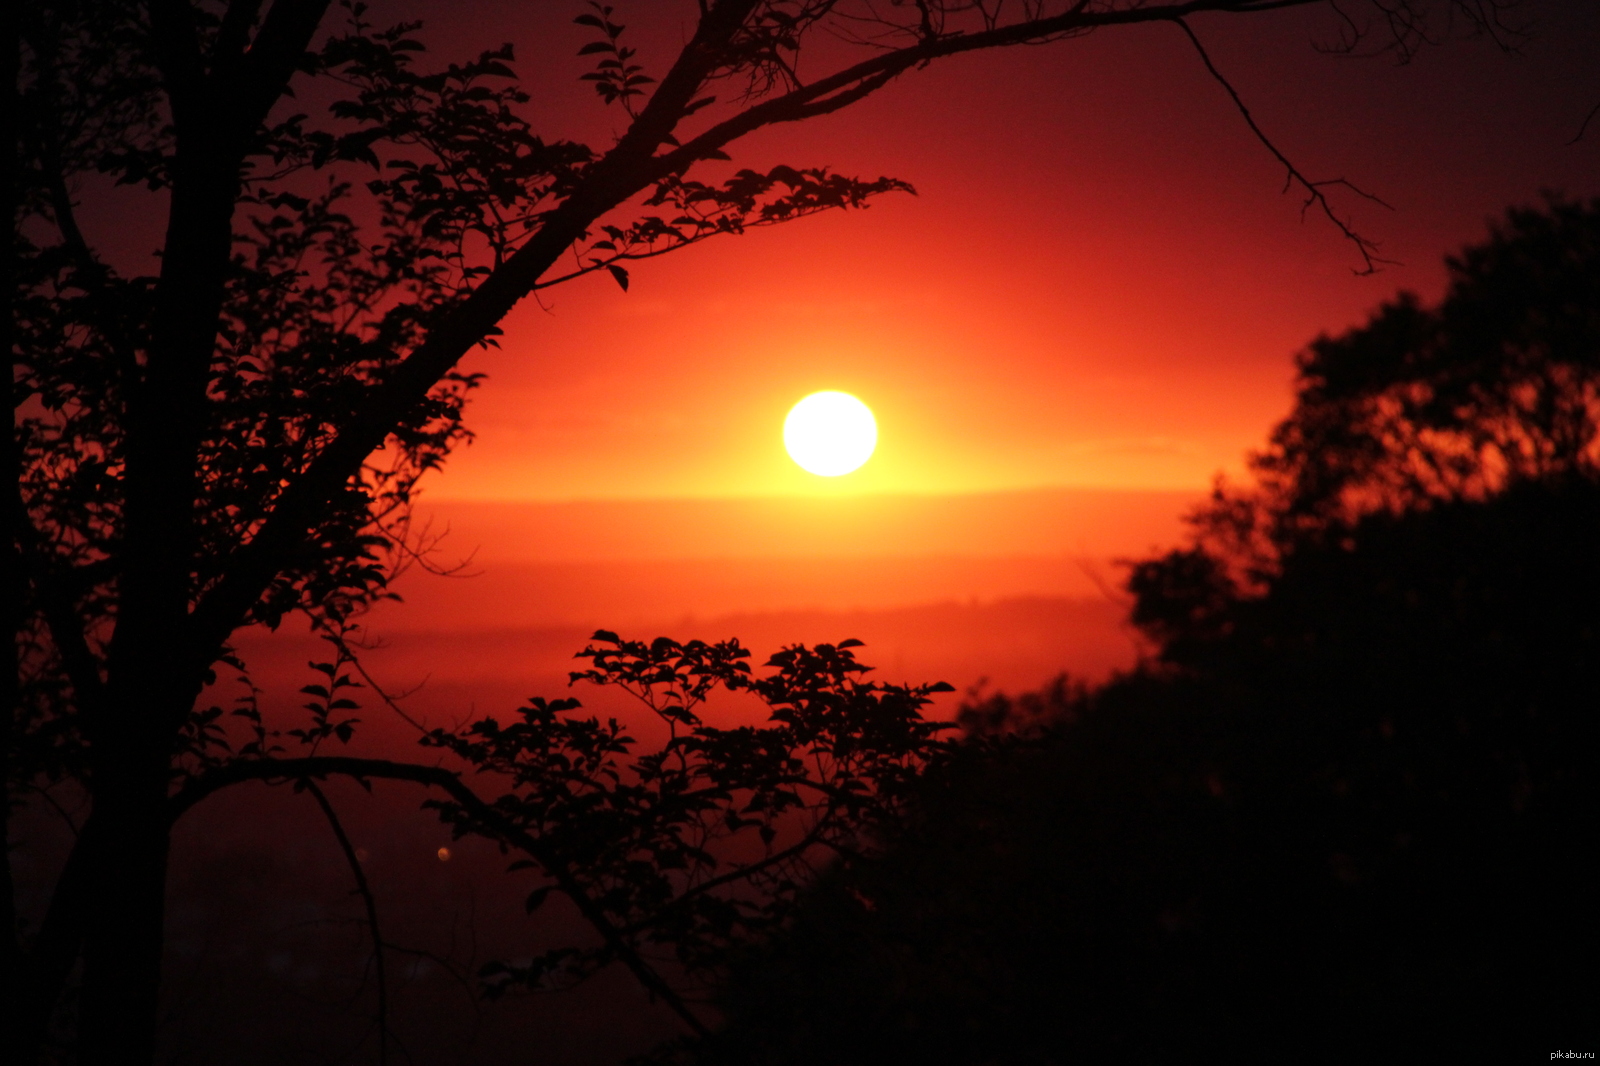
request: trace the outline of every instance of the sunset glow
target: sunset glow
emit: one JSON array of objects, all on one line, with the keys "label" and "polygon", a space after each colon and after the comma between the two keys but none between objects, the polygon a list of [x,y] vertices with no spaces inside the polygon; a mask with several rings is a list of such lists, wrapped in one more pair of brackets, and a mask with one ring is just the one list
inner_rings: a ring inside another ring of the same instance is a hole
[{"label": "sunset glow", "polygon": [[784,423],[784,442],[788,453],[799,466],[811,473],[825,477],[836,477],[851,473],[863,466],[875,451],[878,436],[876,421],[870,409],[856,397],[837,391],[823,391],[807,396],[792,408]]},{"label": "sunset glow", "polygon": [[1093,1062],[1399,1058],[1593,1058],[1595,1003],[1592,887],[1573,858],[1593,846],[1593,723],[1600,680],[1600,1],[1542,0],[400,0],[30,0],[7,20],[10,239],[12,703],[6,741],[7,1060],[20,1066],[331,1062],[547,1065]]}]

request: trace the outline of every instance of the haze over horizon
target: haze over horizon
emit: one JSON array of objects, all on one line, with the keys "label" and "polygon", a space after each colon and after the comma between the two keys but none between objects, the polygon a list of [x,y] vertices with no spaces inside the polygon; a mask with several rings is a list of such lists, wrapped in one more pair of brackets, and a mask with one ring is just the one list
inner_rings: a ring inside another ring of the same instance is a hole
[{"label": "haze over horizon", "polygon": [[[365,656],[377,679],[396,692],[424,686],[407,705],[422,715],[447,716],[466,706],[512,709],[531,694],[562,694],[574,655],[597,627],[617,630],[632,638],[739,639],[763,658],[785,644],[865,640],[860,658],[893,680],[947,680],[959,689],[938,704],[948,714],[973,684],[1014,691],[1040,686],[1060,672],[1095,680],[1134,663],[1139,647],[1125,624],[1119,560],[1144,557],[1176,545],[1184,532],[1180,516],[1200,501],[1199,493],[1125,490],[1057,490],[800,498],[529,501],[440,501],[424,495],[413,528],[439,540],[429,561],[448,575],[413,566],[393,584],[402,602],[381,604],[362,620],[380,646]],[[283,701],[296,690],[314,640],[290,626],[281,634],[248,638],[242,645],[261,683]]]}]

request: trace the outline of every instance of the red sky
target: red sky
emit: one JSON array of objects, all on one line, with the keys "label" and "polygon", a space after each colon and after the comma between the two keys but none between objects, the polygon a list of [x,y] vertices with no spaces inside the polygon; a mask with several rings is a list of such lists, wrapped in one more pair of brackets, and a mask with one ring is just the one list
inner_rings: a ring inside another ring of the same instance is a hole
[{"label": "red sky", "polygon": [[[426,486],[422,515],[449,532],[443,562],[474,554],[466,581],[409,574],[398,585],[408,603],[380,608],[373,629],[403,637],[400,653],[381,658],[396,689],[432,677],[421,704],[492,706],[559,685],[570,654],[595,625],[713,638],[740,635],[760,652],[785,641],[869,638],[865,660],[963,686],[984,675],[1009,688],[1037,685],[1061,668],[1099,675],[1135,654],[1118,620],[1114,559],[1145,555],[1180,538],[1179,518],[1219,471],[1234,472],[1291,403],[1292,354],[1318,333],[1348,328],[1400,287],[1438,296],[1442,254],[1483,236],[1485,220],[1550,188],[1585,196],[1600,192],[1600,126],[1568,144],[1600,96],[1600,6],[1530,2],[1530,34],[1510,56],[1486,39],[1451,41],[1399,66],[1391,56],[1330,56],[1314,47],[1338,29],[1324,10],[1195,19],[1193,25],[1266,132],[1313,178],[1347,178],[1385,199],[1392,211],[1347,195],[1335,202],[1394,264],[1360,278],[1356,250],[1282,189],[1284,175],[1174,28],[1136,27],[1043,46],[959,57],[907,76],[857,107],[813,122],[770,129],[734,147],[735,166],[812,165],[910,180],[919,191],[634,264],[631,292],[592,276],[525,302],[506,323],[502,349],[472,357],[489,379],[468,414],[479,437]],[[579,3],[462,0],[377,6],[378,17],[421,17],[436,62],[512,41],[543,133],[606,146],[625,118],[578,80],[590,31],[571,24]],[[879,453],[859,472],[834,480],[803,473],[782,452],[781,419],[799,397],[829,387],[857,393],[878,414]],[[686,33],[694,3],[619,4],[646,65],[659,74]],[[158,213],[92,213],[84,221],[136,242]],[[836,43],[806,54],[811,74],[830,68],[849,51]]]},{"label": "red sky", "polygon": [[[910,180],[919,191],[634,264],[630,293],[600,275],[549,291],[512,314],[500,350],[473,357],[489,377],[468,415],[479,438],[429,484],[422,513],[449,531],[444,561],[475,553],[469,581],[405,577],[406,606],[383,608],[374,627],[387,633],[544,632],[496,641],[505,664],[523,647],[566,648],[596,624],[775,643],[872,636],[866,659],[966,684],[985,674],[1012,688],[1040,683],[1061,667],[1096,674],[1134,655],[1095,579],[1115,584],[1114,558],[1144,555],[1181,537],[1178,517],[1221,471],[1233,472],[1290,406],[1293,353],[1320,332],[1348,328],[1401,287],[1439,295],[1443,254],[1482,237],[1486,219],[1554,188],[1575,196],[1600,193],[1600,128],[1569,144],[1600,92],[1600,7],[1532,2],[1530,34],[1510,56],[1488,40],[1454,40],[1411,61],[1318,53],[1337,28],[1325,11],[1195,19],[1194,27],[1264,128],[1310,177],[1347,178],[1384,199],[1393,211],[1344,195],[1335,204],[1396,263],[1362,278],[1355,249],[1283,191],[1283,174],[1175,29],[1151,26],[952,60],[906,77],[856,108],[813,122],[767,130],[734,148],[735,166],[812,165]],[[438,60],[513,41],[542,132],[606,146],[624,119],[578,81],[589,31],[570,23],[578,4],[476,1],[399,7],[432,22],[422,33]],[[861,471],[835,480],[804,474],[782,452],[781,419],[799,397],[826,387],[853,391],[876,410],[880,450]],[[622,3],[618,15],[656,74],[685,35],[693,3]],[[390,657],[419,678],[461,676],[460,696],[487,701],[487,660],[438,648]],[[531,652],[491,687],[559,678],[566,656]],[[1058,616],[1066,600],[1099,601],[1096,617]],[[838,45],[808,55],[815,74],[845,53]]]},{"label": "red sky", "polygon": [[[1349,179],[1386,200],[1392,211],[1344,194],[1336,205],[1397,264],[1357,278],[1358,255],[1323,218],[1301,218],[1298,196],[1282,194],[1284,174],[1173,27],[1122,28],[1054,44],[956,57],[908,75],[859,105],[823,119],[766,130],[734,146],[735,166],[822,165],[866,177],[888,174],[913,182],[920,194],[883,197],[868,210],[828,214],[634,264],[631,293],[596,275],[527,300],[507,321],[503,349],[472,358],[490,377],[469,415],[479,438],[427,486],[431,501],[709,498],[900,493],[953,494],[1050,486],[1202,491],[1217,471],[1240,471],[1244,455],[1289,408],[1293,353],[1320,332],[1346,329],[1400,287],[1438,295],[1443,254],[1482,237],[1485,220],[1550,188],[1584,196],[1600,193],[1600,121],[1576,144],[1568,143],[1600,96],[1600,5],[1530,0],[1509,17],[1529,25],[1515,55],[1480,37],[1423,49],[1412,62],[1318,52],[1339,28],[1329,9],[1196,18],[1192,24],[1263,127],[1309,176]],[[590,62],[575,55],[593,31],[571,24],[583,5],[565,0],[412,0],[375,5],[374,18],[421,17],[434,62],[513,42],[540,132],[606,147],[626,118],[577,80]],[[823,387],[855,391],[875,410],[882,428],[878,454],[856,474],[825,480],[799,470],[782,452],[781,419],[796,399]],[[661,73],[687,32],[696,5],[686,0],[617,5],[649,69]],[[160,214],[113,196],[108,209],[86,202],[84,224],[124,247],[156,243]],[[851,54],[837,43],[806,54],[807,72],[820,74]]]},{"label": "red sky", "polygon": [[[1355,251],[1282,189],[1283,175],[1174,28],[1138,27],[1040,47],[961,57],[910,76],[839,116],[766,131],[734,150],[736,165],[822,164],[867,177],[889,174],[913,182],[920,195],[886,197],[869,210],[821,216],[634,265],[631,293],[598,276],[546,293],[547,312],[529,301],[508,321],[504,349],[475,361],[491,378],[471,414],[479,438],[432,486],[433,499],[673,498],[855,493],[958,493],[1050,485],[1202,490],[1217,470],[1232,470],[1288,407],[1292,353],[1320,331],[1344,329],[1401,286],[1437,295],[1442,254],[1482,235],[1485,219],[1550,187],[1585,196],[1600,191],[1600,128],[1567,145],[1599,95],[1600,7],[1572,3],[1529,5],[1533,35],[1510,57],[1484,39],[1424,49],[1411,64],[1317,53],[1336,28],[1326,11],[1196,19],[1194,26],[1264,128],[1311,177],[1346,177],[1393,204],[1393,212],[1346,195],[1336,203],[1399,264],[1359,279]],[[478,2],[419,6],[439,55],[512,40],[549,131],[604,142],[621,118],[575,80],[588,30],[569,24],[574,5]],[[822,387],[854,391],[873,407],[882,425],[879,452],[860,472],[832,481],[801,472],[782,453],[780,422],[791,403]],[[651,70],[663,69],[693,4],[619,5]]]},{"label": "red sky", "polygon": [[[764,654],[782,643],[859,637],[884,679],[1033,687],[1063,668],[1094,677],[1133,660],[1110,561],[1174,543],[1181,512],[1289,411],[1293,353],[1320,332],[1346,329],[1399,287],[1439,295],[1442,254],[1483,236],[1485,219],[1550,189],[1600,194],[1600,128],[1567,145],[1600,94],[1600,4],[1530,3],[1539,24],[1517,57],[1475,40],[1423,51],[1411,65],[1317,53],[1335,27],[1323,12],[1195,19],[1194,26],[1266,130],[1314,178],[1346,177],[1386,199],[1393,212],[1346,196],[1337,204],[1399,264],[1360,279],[1356,252],[1282,190],[1283,176],[1175,29],[1156,26],[951,61],[907,77],[857,108],[813,123],[768,131],[733,151],[738,166],[815,165],[912,181],[920,195],[888,197],[866,211],[826,215],[635,265],[629,294],[604,277],[583,280],[522,306],[507,323],[502,349],[473,359],[490,377],[468,414],[479,439],[428,485],[422,513],[449,534],[441,561],[476,553],[458,581],[411,572],[398,583],[408,602],[379,608],[371,627],[387,644],[364,657],[374,674],[430,723],[508,712],[529,695],[563,696],[572,655],[592,628],[741,640]],[[391,938],[441,938],[484,902],[484,930],[528,929],[499,855],[464,844],[380,789],[380,804],[352,803],[355,838],[406,890],[384,896]],[[577,0],[374,3],[376,16],[420,14],[437,57],[513,41],[547,135],[581,136],[602,149],[620,119],[582,85]],[[306,804],[284,825],[286,860],[236,827],[297,799],[243,791],[184,823],[180,848],[204,901],[224,874],[247,901],[233,912],[288,927],[305,899],[344,899],[334,854]],[[604,1024],[575,1024],[583,999],[509,1003],[483,1037],[554,1062],[613,1061],[648,1044],[649,1008],[606,1012]],[[856,392],[880,418],[880,452],[861,472],[830,482],[800,472],[781,450],[782,416],[803,395],[828,387]],[[239,642],[276,707],[291,709],[316,647],[289,631]],[[613,0],[658,73],[696,5],[690,0]],[[199,905],[174,911],[171,958],[179,975],[215,920]],[[411,735],[367,696],[363,743],[414,757]],[[158,218],[89,212],[84,224],[134,233]],[[441,996],[408,998],[406,1011],[469,1013]],[[210,984],[176,981],[206,1019]],[[599,713],[626,713],[605,691],[577,693]],[[278,1028],[282,1012],[250,1002],[250,1017]],[[600,983],[588,995],[633,997],[631,988]],[[462,848],[449,866],[432,858],[441,843]]]},{"label": "red sky", "polygon": [[[479,438],[428,485],[421,515],[448,533],[440,561],[472,557],[464,581],[411,573],[370,621],[392,644],[372,662],[394,689],[429,681],[411,704],[418,713],[450,715],[560,691],[571,653],[594,626],[712,639],[739,636],[763,654],[782,642],[866,638],[865,659],[907,679],[1032,687],[1064,668],[1094,677],[1135,657],[1117,605],[1115,559],[1145,555],[1180,539],[1179,516],[1289,410],[1293,353],[1319,332],[1346,329],[1400,287],[1439,294],[1442,254],[1483,236],[1485,220],[1552,187],[1576,196],[1600,193],[1600,127],[1568,144],[1600,94],[1600,7],[1533,3],[1536,25],[1516,56],[1476,39],[1423,50],[1411,64],[1318,53],[1334,27],[1321,11],[1195,20],[1195,28],[1267,132],[1312,177],[1346,177],[1387,200],[1392,212],[1349,196],[1336,202],[1396,265],[1357,278],[1358,256],[1331,226],[1282,193],[1283,175],[1175,29],[1154,26],[952,60],[906,77],[856,108],[815,122],[769,130],[734,149],[735,166],[822,165],[863,176],[896,175],[918,187],[862,210],[824,215],[635,264],[628,294],[604,276],[584,279],[528,301],[507,321],[502,350],[473,357],[489,377],[468,414]],[[577,80],[589,31],[571,24],[577,3],[466,0],[380,7],[397,18],[417,14],[438,61],[512,40],[543,132],[605,146],[623,119]],[[798,398],[825,387],[851,390],[874,408],[882,428],[878,453],[860,472],[832,480],[803,473],[782,452],[781,419]],[[668,62],[695,5],[624,2],[618,11],[653,72]],[[305,658],[298,645],[279,656],[292,673]]]}]

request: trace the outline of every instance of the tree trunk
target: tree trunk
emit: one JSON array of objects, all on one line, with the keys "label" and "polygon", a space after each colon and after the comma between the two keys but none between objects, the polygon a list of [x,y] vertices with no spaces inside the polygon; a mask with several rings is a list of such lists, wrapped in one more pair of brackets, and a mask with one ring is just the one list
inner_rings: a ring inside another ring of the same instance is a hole
[{"label": "tree trunk", "polygon": [[[123,736],[96,754],[92,814],[83,834],[94,843],[88,856],[91,879],[84,934],[84,968],[78,1060],[84,1066],[148,1066],[155,1054],[169,839],[166,799],[170,750],[155,737]],[[158,717],[152,712],[137,717]]]},{"label": "tree trunk", "polygon": [[149,1066],[155,1053],[170,830],[167,799],[177,728],[198,695],[201,680],[190,676],[181,643],[174,638],[184,619],[181,596],[164,611],[146,609],[140,622],[125,616],[119,620],[107,705],[99,710],[92,735],[91,776],[92,813],[82,833],[90,845],[83,947],[84,976],[79,1025],[79,1062],[84,1066]]},{"label": "tree trunk", "polygon": [[[130,393],[126,416],[122,562],[115,629],[108,650],[107,698],[89,719],[93,810],[84,832],[92,832],[90,901],[84,929],[84,980],[79,1025],[79,1062],[85,1066],[150,1066],[156,1045],[169,837],[167,798],[177,734],[203,684],[199,675],[210,663],[197,654],[189,614],[197,541],[195,515],[203,471],[200,452],[207,402],[206,393],[232,243],[231,223],[240,189],[240,152],[226,112],[232,98],[189,84],[187,103],[178,112],[177,156],[144,377]],[[163,71],[169,81],[190,76],[196,56],[186,53],[176,68]]]},{"label": "tree trunk", "polygon": [[[0,833],[0,915],[7,924],[0,939],[0,1042],[11,1043],[26,1023],[20,1006],[24,990],[21,949],[18,941],[9,834],[11,757],[16,709],[18,705],[20,660],[15,637],[23,622],[24,580],[17,538],[23,519],[20,497],[8,487],[4,503],[5,533],[3,585],[11,648],[6,670],[4,719],[0,726],[0,789],[5,789],[5,809],[0,812],[4,831]],[[8,147],[0,163],[0,207],[5,213],[5,230],[0,236],[0,285],[9,294],[15,293],[16,261],[15,222],[19,213],[17,142],[18,82],[20,58],[20,5],[6,4],[0,10],[0,142]],[[0,322],[0,346],[7,352],[8,374],[6,383],[7,409],[15,411],[14,322],[10,309]],[[15,429],[9,431],[4,443],[4,465],[12,477],[20,480],[21,462]]]}]

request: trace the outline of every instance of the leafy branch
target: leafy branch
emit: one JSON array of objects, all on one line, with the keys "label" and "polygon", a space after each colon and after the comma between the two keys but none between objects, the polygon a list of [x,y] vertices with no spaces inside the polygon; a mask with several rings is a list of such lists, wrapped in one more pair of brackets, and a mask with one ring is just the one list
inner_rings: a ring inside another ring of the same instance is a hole
[{"label": "leafy branch", "polygon": [[638,117],[632,100],[644,94],[643,86],[654,83],[655,79],[644,74],[642,65],[633,62],[637,50],[619,43],[625,27],[612,21],[613,7],[590,1],[591,12],[575,17],[574,23],[600,30],[601,38],[580,48],[578,56],[600,55],[595,71],[581,75],[580,80],[592,83],[596,92],[607,105],[620,102],[631,117]]},{"label": "leafy branch", "polygon": [[[557,892],[570,899],[601,939],[596,947],[563,946],[529,963],[490,962],[479,971],[489,993],[581,980],[612,962],[622,962],[697,1033],[706,1029],[682,997],[647,960],[653,948],[669,948],[692,975],[718,972],[734,947],[781,927],[822,862],[870,847],[872,829],[899,807],[916,775],[944,750],[938,736],[950,724],[925,720],[920,710],[950,685],[901,686],[871,682],[852,651],[860,642],[787,647],[768,660],[769,673],[756,677],[739,642],[630,641],[600,630],[580,655],[592,663],[572,680],[621,688],[652,710],[669,728],[665,742],[644,752],[618,721],[575,716],[579,701],[532,699],[509,725],[488,717],[456,730],[434,729],[421,742],[453,755],[501,793],[483,797],[449,767],[325,755],[236,760],[202,771],[185,781],[168,804],[173,819],[216,790],[249,780],[311,783],[330,776],[408,781],[443,790],[445,797],[425,801],[456,834],[482,836],[519,855],[509,868],[538,875],[525,901],[531,915]],[[767,722],[723,729],[705,725],[698,710],[719,692],[753,694],[768,711]]]}]

